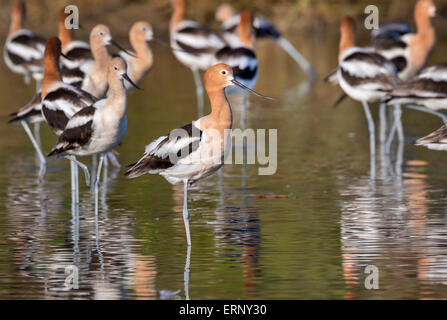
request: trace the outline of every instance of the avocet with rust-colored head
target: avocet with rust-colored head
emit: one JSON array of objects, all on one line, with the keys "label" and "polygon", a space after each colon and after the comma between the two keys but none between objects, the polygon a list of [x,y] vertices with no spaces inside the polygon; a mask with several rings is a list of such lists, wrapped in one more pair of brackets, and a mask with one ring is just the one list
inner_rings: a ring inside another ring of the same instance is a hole
[{"label": "avocet with rust-colored head", "polygon": [[230,145],[230,131],[233,120],[231,107],[225,95],[225,88],[235,85],[265,98],[237,81],[230,67],[224,64],[216,64],[205,73],[205,88],[211,102],[211,113],[191,123],[173,131],[169,135],[160,137],[147,145],[143,157],[137,162],[131,165],[125,176],[129,178],[135,178],[145,174],[159,174],[166,178],[171,184],[184,184],[184,200],[183,215],[185,226],[188,246],[191,245],[189,226],[189,215],[187,207],[187,195],[188,185],[211,175],[223,166]]}]

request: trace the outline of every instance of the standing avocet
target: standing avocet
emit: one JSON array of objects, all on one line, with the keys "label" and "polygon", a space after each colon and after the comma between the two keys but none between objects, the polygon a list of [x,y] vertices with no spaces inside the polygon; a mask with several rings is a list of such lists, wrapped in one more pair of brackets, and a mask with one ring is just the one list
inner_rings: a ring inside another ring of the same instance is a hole
[{"label": "standing avocet", "polygon": [[69,14],[65,12],[65,8],[62,8],[59,14],[58,28],[59,34],[58,36],[61,41],[62,45],[62,52],[67,58],[62,58],[61,60],[63,68],[61,69],[74,69],[78,68],[83,64],[95,60],[91,51],[90,46],[87,42],[78,40],[73,40],[72,29],[67,29],[65,25],[65,21],[69,16]]},{"label": "standing avocet", "polygon": [[[139,21],[134,23],[129,32],[129,39],[134,51],[133,56],[132,56],[125,52],[120,51],[119,53],[126,63],[128,68],[127,73],[132,80],[137,84],[141,81],[144,76],[149,72],[153,65],[153,54],[147,42],[154,40],[154,33],[151,24],[145,21]],[[134,87],[126,81],[125,86],[128,91]]]},{"label": "standing avocet", "polygon": [[112,45],[116,47],[120,50],[129,54],[129,52],[121,47],[117,42],[113,40],[111,31],[107,25],[99,24],[92,29],[90,33],[90,44],[93,60],[88,60],[77,68],[70,70],[63,69],[62,75],[64,82],[74,85],[91,94],[97,98],[102,98],[105,94],[108,86],[107,75],[107,68],[112,58],[107,50],[107,46]]},{"label": "standing avocet", "polygon": [[[69,84],[64,83],[61,76],[59,58],[61,54],[61,41],[56,37],[52,37],[47,42],[44,59],[45,59],[44,78],[43,76],[41,93],[42,99],[42,114],[44,118],[53,131],[58,135],[62,134],[70,118],[78,111],[93,104],[97,99],[90,94]],[[67,157],[71,162],[72,184],[72,190],[75,194],[76,202],[78,201],[78,183],[77,164],[83,169],[86,179],[86,184],[89,185],[90,181],[90,176],[87,167],[76,160],[74,156]]]},{"label": "standing avocet", "polygon": [[[443,109],[447,109],[447,63],[443,63],[438,65],[432,66],[425,68],[416,76],[405,82],[400,84],[391,92],[387,101],[387,104],[392,105],[401,104],[411,108],[441,116],[446,124],[447,117],[435,111]],[[408,104],[416,104],[426,107],[424,108],[418,108],[414,106],[408,106]]]},{"label": "standing avocet", "polygon": [[127,178],[135,178],[147,173],[154,174],[159,174],[166,178],[171,184],[184,184],[184,197],[183,216],[186,232],[188,246],[191,245],[189,226],[189,215],[187,207],[187,193],[188,185],[211,175],[223,166],[230,142],[230,130],[232,126],[232,111],[225,94],[225,88],[236,85],[262,97],[267,98],[246,87],[235,79],[231,68],[224,64],[216,64],[205,73],[205,87],[211,103],[211,113],[191,123],[173,131],[167,136],[160,137],[147,145],[143,156],[137,163],[130,165],[130,169],[126,173]]},{"label": "standing avocet", "polygon": [[67,158],[78,156],[86,156],[100,154],[100,159],[96,173],[95,186],[95,208],[97,208],[99,180],[101,169],[105,155],[119,144],[123,139],[127,130],[127,119],[126,115],[127,103],[127,96],[123,81],[125,80],[135,87],[138,88],[129,77],[126,72],[127,65],[121,58],[117,57],[110,60],[107,74],[109,89],[106,97],[89,106],[83,108],[71,117],[60,136],[56,144],[51,151],[48,156],[61,155]]},{"label": "standing avocet", "polygon": [[414,13],[414,18],[417,26],[416,33],[408,33],[396,40],[392,39],[377,42],[374,46],[374,50],[395,64],[398,71],[398,77],[403,80],[407,80],[419,72],[424,66],[434,46],[436,39],[435,31],[430,19],[437,15],[436,7],[433,0],[418,0],[415,6]]},{"label": "standing avocet", "polygon": [[344,92],[353,99],[362,103],[368,122],[370,137],[371,177],[375,176],[375,132],[374,122],[369,108],[368,103],[382,101],[387,98],[387,94],[397,85],[396,71],[395,66],[382,56],[369,50],[363,48],[355,47],[355,22],[351,17],[345,16],[342,20],[340,28],[341,35],[339,51],[339,65],[337,75],[340,85]]},{"label": "standing avocet", "polygon": [[252,89],[256,83],[258,75],[258,62],[255,51],[255,39],[253,27],[253,18],[252,13],[246,10],[241,13],[240,22],[238,28],[239,42],[233,46],[227,46],[219,50],[215,55],[216,61],[227,64],[232,68],[235,79],[239,82]]},{"label": "standing avocet", "polygon": [[4,59],[7,66],[14,72],[23,75],[25,83],[29,84],[31,76],[36,80],[36,87],[38,90],[43,74],[43,59],[45,47],[45,39],[36,35],[29,30],[23,28],[23,24],[25,17],[25,5],[23,1],[17,1],[15,5],[13,6],[11,14],[11,21],[7,39],[6,40],[4,48]]},{"label": "standing avocet", "polygon": [[[232,68],[234,77],[237,81],[252,89],[255,85],[258,77],[258,62],[255,51],[255,38],[253,26],[253,18],[252,13],[246,10],[241,13],[239,25],[238,27],[239,41],[234,47],[227,46],[223,48],[216,53],[216,61],[227,64]],[[242,127],[246,125],[247,98],[244,93],[241,120]],[[228,88],[227,91],[231,89],[232,88]]]},{"label": "standing avocet", "polygon": [[216,33],[194,21],[186,20],[187,0],[172,0],[173,13],[170,22],[170,41],[173,52],[179,61],[191,69],[194,77],[198,104],[198,110],[200,117],[203,113],[204,106],[203,95],[203,88],[200,77],[199,70],[206,70],[212,66],[214,61],[214,56],[216,52],[225,46],[225,42]]},{"label": "standing avocet", "polygon": [[[317,75],[309,63],[301,54],[286,38],[282,37],[279,31],[269,22],[265,19],[259,16],[254,16],[253,23],[256,38],[271,38],[294,59],[297,64],[307,73],[311,80],[314,80]],[[224,3],[219,6],[216,11],[216,19],[222,23],[222,28],[224,39],[232,46],[237,46],[240,40],[239,38],[237,29],[240,22],[241,17],[230,4]]]}]

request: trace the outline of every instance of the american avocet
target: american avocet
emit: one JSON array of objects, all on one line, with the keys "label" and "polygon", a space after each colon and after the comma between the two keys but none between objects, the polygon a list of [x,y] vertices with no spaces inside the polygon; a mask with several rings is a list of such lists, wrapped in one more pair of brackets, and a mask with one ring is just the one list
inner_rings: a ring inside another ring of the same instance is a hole
[{"label": "american avocet", "polygon": [[214,61],[214,56],[217,51],[225,46],[225,42],[221,39],[219,35],[194,21],[186,20],[187,0],[172,0],[173,13],[170,22],[170,39],[174,54],[180,62],[189,67],[192,71],[195,81],[198,104],[198,110],[200,117],[203,113],[204,104],[203,97],[203,88],[200,77],[199,70],[206,70],[212,66]]},{"label": "american avocet", "polygon": [[120,143],[123,139],[127,130],[127,119],[126,115],[127,101],[126,91],[123,81],[125,80],[138,89],[136,84],[132,82],[126,72],[127,65],[121,58],[117,57],[112,59],[109,63],[107,75],[109,88],[106,98],[97,101],[93,104],[80,110],[71,117],[60,136],[56,144],[51,151],[48,156],[61,155],[69,159],[75,156],[87,156],[96,154],[100,154],[100,159],[96,173],[95,186],[95,209],[97,207],[99,180],[101,169],[105,155]]},{"label": "american avocet", "polygon": [[78,68],[70,70],[63,70],[62,75],[64,82],[78,86],[83,90],[98,98],[102,98],[106,92],[108,83],[107,78],[107,71],[108,65],[112,58],[107,50],[107,46],[112,45],[124,52],[131,54],[120,46],[117,42],[113,40],[111,31],[106,25],[98,24],[90,31],[90,44],[93,60],[89,60],[82,64]]},{"label": "american avocet", "polygon": [[[38,178],[40,182],[44,178],[46,171],[46,160],[41,150],[40,143],[40,136],[38,131],[38,127],[41,122],[44,121],[41,110],[41,95],[40,90],[22,107],[18,111],[9,115],[14,118],[9,120],[9,123],[21,124],[26,132],[34,147],[38,156],[40,165]],[[30,129],[28,123],[33,123],[35,128],[34,136]]]},{"label": "american avocet", "polygon": [[433,0],[418,0],[415,6],[414,13],[414,17],[417,28],[416,33],[409,33],[396,40],[390,39],[386,41],[379,41],[374,46],[375,51],[394,63],[398,70],[398,77],[403,80],[407,80],[419,72],[424,66],[434,46],[436,38],[434,29],[430,20],[437,15],[436,8]]},{"label": "american avocet", "polygon": [[[129,32],[129,39],[134,51],[134,57],[125,52],[120,51],[120,55],[125,61],[128,67],[127,74],[137,85],[141,80],[150,70],[153,64],[153,54],[148,44],[148,41],[154,40],[154,33],[151,24],[145,21],[139,21],[134,23]],[[128,91],[134,87],[126,81],[125,86]]]},{"label": "american avocet", "polygon": [[[304,71],[308,73],[308,74],[312,81],[317,75],[309,63],[301,54],[286,38],[282,37],[279,31],[269,22],[265,19],[259,16],[254,16],[253,21],[253,26],[256,38],[271,38],[287,52]],[[224,3],[219,6],[216,11],[216,19],[222,23],[222,28],[224,39],[232,46],[237,46],[240,40],[237,31],[240,20],[240,16],[229,3]]]},{"label": "american avocet", "polygon": [[69,15],[69,14],[65,12],[65,8],[60,11],[59,15],[58,26],[59,34],[58,36],[61,41],[62,45],[62,51],[67,58],[62,58],[61,60],[63,68],[61,69],[74,69],[79,68],[83,64],[94,60],[89,44],[87,42],[78,40],[73,40],[72,33],[72,29],[66,29],[65,22]]},{"label": "american avocet", "polygon": [[[393,105],[406,105],[406,107],[433,114],[442,118],[445,124],[447,121],[447,116],[443,115],[442,113],[436,112],[436,110],[447,109],[447,63],[437,65],[428,67],[423,69],[418,75],[403,83],[398,85],[390,94],[386,104]],[[409,105],[410,104],[417,104],[425,107],[426,108]]]},{"label": "american avocet", "polygon": [[442,126],[437,130],[424,137],[417,140],[413,143],[417,146],[424,146],[432,150],[441,151],[447,151],[447,127],[445,124]]},{"label": "american avocet", "polygon": [[[71,84],[91,94],[97,98],[103,98],[108,87],[107,70],[110,62],[112,58],[107,50],[107,46],[112,45],[116,47],[123,53],[133,56],[133,54],[124,49],[112,38],[112,34],[108,26],[101,24],[94,26],[90,33],[90,46],[93,59],[88,59],[81,63],[78,68],[69,69],[67,68],[62,69],[62,78],[65,83]],[[111,160],[113,165],[117,167],[121,167],[116,157],[113,153],[109,153],[106,161],[106,165],[108,164],[107,159]],[[93,158],[94,166],[96,167],[95,155]]]},{"label": "american avocet", "polygon": [[368,103],[382,101],[386,98],[388,93],[396,86],[397,82],[395,66],[382,56],[369,50],[363,48],[355,47],[355,25],[354,21],[351,17],[345,16],[342,20],[340,28],[341,36],[339,51],[339,56],[338,79],[341,87],[345,93],[353,99],[362,103],[366,117],[367,117],[370,136],[371,170],[371,177],[375,177],[375,131],[374,122],[369,108]]},{"label": "american avocet", "polygon": [[4,59],[7,66],[14,72],[23,75],[25,83],[29,84],[31,76],[36,80],[36,86],[37,90],[43,75],[43,58],[45,47],[45,39],[33,33],[29,30],[23,28],[23,22],[25,18],[25,5],[23,1],[17,1],[15,5],[13,6],[11,14],[11,21],[7,39],[6,40],[4,48]]},{"label": "american avocet", "polygon": [[[433,0],[418,0],[414,8],[414,19],[416,23],[416,33],[407,33],[399,38],[379,41],[373,44],[375,50],[386,58],[394,63],[398,71],[398,77],[404,81],[410,79],[418,73],[425,65],[434,46],[436,39],[435,31],[430,19],[436,16],[442,17],[437,11],[436,7]],[[401,104],[394,104],[394,122],[387,143],[388,150],[394,136],[394,132],[398,127],[399,139],[403,142],[403,131],[401,121]],[[381,123],[386,122],[385,109],[384,103],[380,105],[380,113]],[[381,130],[381,140],[383,140],[385,129],[383,124]]]},{"label": "american avocet", "polygon": [[160,137],[147,145],[143,157],[137,162],[129,166],[130,168],[126,173],[127,178],[135,178],[147,173],[154,174],[159,174],[166,178],[171,184],[184,184],[184,197],[183,216],[186,232],[188,246],[191,245],[189,226],[189,215],[187,207],[187,195],[188,185],[209,176],[222,167],[230,144],[229,130],[232,126],[232,111],[225,94],[225,88],[236,85],[262,97],[267,98],[246,87],[235,80],[232,70],[227,64],[216,64],[205,73],[205,87],[211,103],[211,113],[179,129],[174,130],[167,136]]},{"label": "american avocet", "polygon": [[233,46],[226,46],[215,53],[216,61],[217,62],[225,63],[231,67],[233,71],[234,78],[239,82],[250,88],[253,88],[256,82],[258,75],[258,62],[255,51],[255,37],[253,27],[253,15],[248,11],[246,10],[241,13],[241,17],[238,29],[239,41]]},{"label": "american avocet", "polygon": [[[69,84],[63,83],[60,71],[60,65],[59,58],[61,54],[61,41],[56,37],[52,37],[47,42],[44,58],[45,62],[44,73],[41,92],[42,98],[42,114],[47,123],[57,135],[62,134],[70,118],[78,111],[93,104],[97,99],[90,94]],[[83,169],[86,179],[86,184],[90,185],[90,176],[87,166],[77,161],[74,156],[67,156],[67,159],[71,160],[72,186],[72,194],[76,198],[74,201],[78,202],[78,176],[77,171],[78,165]]]},{"label": "american avocet", "polygon": [[[216,62],[224,63],[228,65],[232,68],[235,79],[239,82],[252,89],[255,85],[258,77],[258,62],[255,51],[255,37],[253,27],[253,17],[250,11],[243,11],[240,16],[238,29],[239,41],[234,47],[227,46],[223,48],[216,53]],[[241,124],[245,127],[246,119],[247,99],[244,93],[241,120]],[[228,88],[227,91],[231,89],[232,88]]]}]

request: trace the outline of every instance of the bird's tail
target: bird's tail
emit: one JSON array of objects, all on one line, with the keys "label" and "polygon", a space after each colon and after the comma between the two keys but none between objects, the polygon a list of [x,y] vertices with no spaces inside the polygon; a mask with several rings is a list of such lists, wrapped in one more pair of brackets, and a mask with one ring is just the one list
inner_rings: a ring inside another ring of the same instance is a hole
[{"label": "bird's tail", "polygon": [[143,170],[143,166],[144,167],[141,162],[141,161],[125,166],[128,170],[125,172],[125,176],[130,179],[132,178],[136,178],[146,173],[147,171],[148,170]]}]

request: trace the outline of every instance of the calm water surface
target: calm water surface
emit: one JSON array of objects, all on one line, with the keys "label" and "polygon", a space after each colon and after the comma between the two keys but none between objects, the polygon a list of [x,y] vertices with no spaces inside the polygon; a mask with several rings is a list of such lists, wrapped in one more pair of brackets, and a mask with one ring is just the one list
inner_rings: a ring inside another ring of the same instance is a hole
[{"label": "calm water surface", "polygon": [[[306,90],[305,75],[281,50],[267,40],[259,44],[260,74],[257,90],[278,99],[274,103],[251,96],[247,127],[278,129],[278,170],[274,176],[259,176],[257,165],[227,165],[220,177],[216,175],[194,185],[189,195],[193,249],[187,253],[182,214],[183,188],[174,187],[158,176],[145,176],[135,180],[126,180],[122,171],[109,167],[106,183],[102,184],[98,222],[93,212],[93,196],[82,183],[79,218],[72,217],[68,162],[51,158],[45,183],[37,184],[37,159],[30,143],[21,127],[7,124],[7,115],[22,105],[33,92],[33,88],[24,88],[21,77],[13,76],[1,63],[0,90],[1,118],[0,139],[0,298],[63,299],[312,299],[447,298],[447,155],[411,146],[411,140],[437,129],[441,123],[436,118],[410,111],[403,113],[407,142],[404,146],[394,146],[391,159],[377,157],[377,179],[370,180],[367,126],[361,106],[348,100],[336,109],[330,107],[341,91],[319,81],[310,91]],[[118,150],[120,163],[125,165],[138,159],[148,142],[196,118],[195,92],[191,73],[163,47],[154,46],[156,66],[141,84],[145,91],[131,93],[128,106],[129,132]],[[334,67],[338,36],[323,34],[316,36],[289,34],[292,40],[312,62],[322,77]],[[79,289],[64,292],[65,268],[73,264],[79,269]],[[379,290],[366,290],[364,285],[366,265],[375,265],[379,270]],[[43,152],[49,151],[56,139],[44,124],[42,130]],[[442,45],[434,53],[432,62],[442,62]],[[234,102],[235,126],[239,127],[240,108]]]}]

